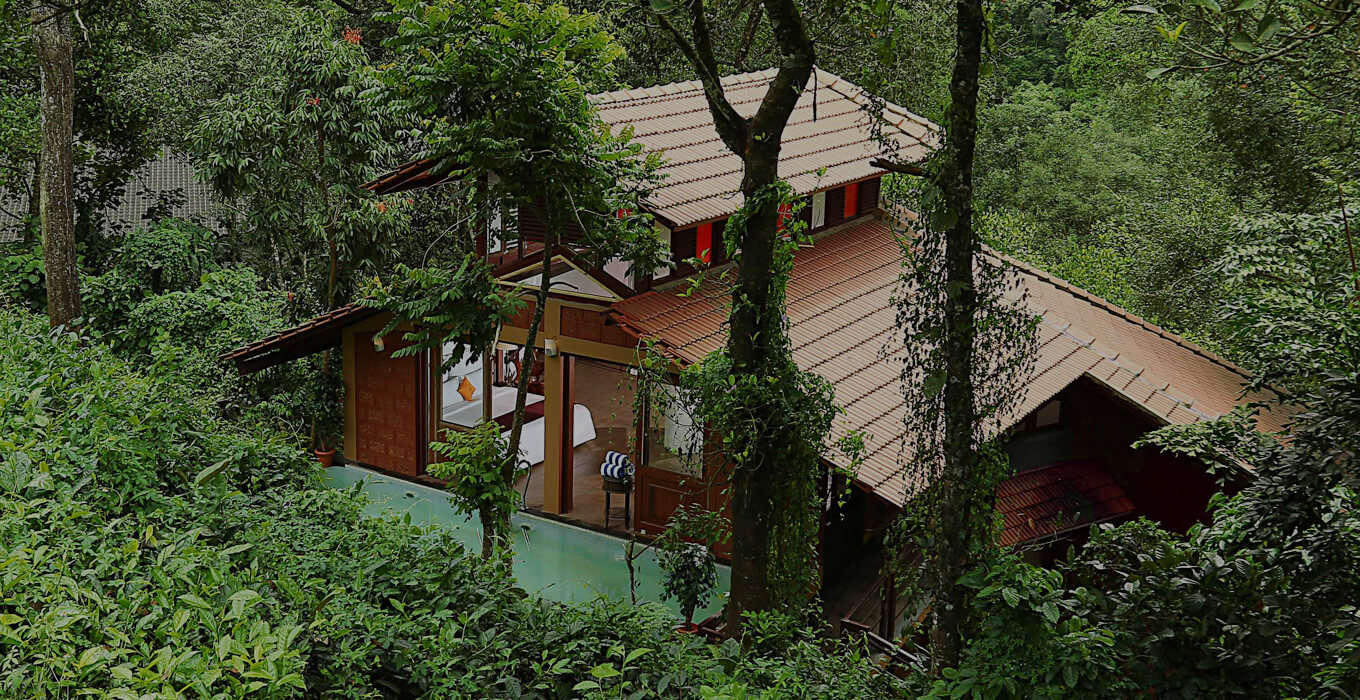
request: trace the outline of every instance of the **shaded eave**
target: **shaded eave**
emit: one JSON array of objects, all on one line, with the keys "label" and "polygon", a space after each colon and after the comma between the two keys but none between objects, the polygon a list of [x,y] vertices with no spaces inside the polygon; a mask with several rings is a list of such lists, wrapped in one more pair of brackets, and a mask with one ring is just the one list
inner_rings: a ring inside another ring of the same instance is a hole
[{"label": "shaded eave", "polygon": [[381,313],[380,309],[353,303],[341,307],[296,326],[220,355],[222,360],[232,362],[241,374],[248,374],[281,364],[308,355],[341,346],[343,329]]},{"label": "shaded eave", "polygon": [[433,157],[409,162],[378,178],[362,185],[364,189],[381,196],[417,190],[453,182],[457,179],[451,174],[458,169]]}]

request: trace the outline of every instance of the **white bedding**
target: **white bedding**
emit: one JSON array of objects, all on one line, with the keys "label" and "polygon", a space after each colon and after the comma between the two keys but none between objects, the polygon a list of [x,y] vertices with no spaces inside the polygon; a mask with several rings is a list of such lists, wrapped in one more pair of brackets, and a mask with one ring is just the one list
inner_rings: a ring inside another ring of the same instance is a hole
[{"label": "white bedding", "polygon": [[[457,425],[471,427],[481,422],[482,414],[482,396],[479,392],[469,401],[462,401],[460,395],[456,393],[457,384],[445,381],[444,395],[446,403],[443,409],[443,420]],[[492,386],[491,417],[493,419],[510,413],[514,410],[516,388]],[[542,401],[544,396],[532,393],[526,393],[526,406]]]},{"label": "white bedding", "polygon": [[[544,437],[546,418],[539,418],[525,424],[521,436],[520,455],[532,465],[538,465],[544,461]],[[596,431],[589,408],[581,404],[574,404],[573,447],[578,446],[596,437]],[[510,435],[508,430],[502,433],[507,439]]]}]

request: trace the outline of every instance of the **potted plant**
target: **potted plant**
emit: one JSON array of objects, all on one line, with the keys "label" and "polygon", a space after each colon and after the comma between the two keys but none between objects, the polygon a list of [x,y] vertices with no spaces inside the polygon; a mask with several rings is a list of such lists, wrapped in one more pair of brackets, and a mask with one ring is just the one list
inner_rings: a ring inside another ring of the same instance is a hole
[{"label": "potted plant", "polygon": [[687,541],[673,541],[659,552],[658,563],[664,574],[662,600],[675,599],[680,605],[684,622],[679,631],[693,634],[698,628],[693,619],[694,612],[701,607],[707,605],[717,584],[716,560],[710,547],[697,542]]},{"label": "potted plant", "polygon": [[306,413],[311,423],[313,452],[323,467],[329,467],[333,465],[336,453],[336,448],[343,430],[343,384],[336,372],[319,371],[316,376],[311,398],[307,405]]}]

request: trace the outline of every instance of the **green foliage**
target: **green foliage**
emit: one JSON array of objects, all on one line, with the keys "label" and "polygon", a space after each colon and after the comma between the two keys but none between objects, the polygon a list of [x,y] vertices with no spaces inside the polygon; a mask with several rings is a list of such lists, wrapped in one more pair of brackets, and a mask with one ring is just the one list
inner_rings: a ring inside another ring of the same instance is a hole
[{"label": "green foliage", "polygon": [[663,600],[673,599],[679,602],[685,623],[693,623],[693,611],[707,605],[717,584],[716,560],[709,545],[698,542],[677,542],[671,546],[663,548],[658,555],[658,564],[665,574],[663,585]]},{"label": "green foliage", "polygon": [[[118,87],[123,72],[135,65],[142,53],[159,47],[161,37],[147,11],[147,0],[99,0],[82,5],[79,22],[74,24],[74,65],[73,156],[75,167],[74,201],[78,239],[87,259],[98,260],[108,239],[97,234],[103,221],[103,210],[121,196],[124,184],[137,169],[156,155],[158,145],[149,138],[147,124],[151,113],[146,104],[124,99]],[[0,2],[0,154],[0,193],[17,195],[18,216],[28,213],[27,204],[37,195],[29,188],[40,145],[39,71],[31,40],[31,3]]]},{"label": "green foliage", "polygon": [[321,412],[302,410],[303,414],[325,413],[330,427],[341,423],[342,387],[338,375],[319,375],[306,363],[290,363],[245,376],[219,359],[222,354],[286,328],[290,310],[284,294],[268,290],[252,270],[237,267],[207,272],[197,287],[150,297],[131,310],[120,347],[133,351],[135,356],[175,365],[178,373],[206,395],[214,397],[221,414],[252,424],[267,424],[295,435],[305,429],[299,409],[311,409],[320,392]]},{"label": "green foliage", "polygon": [[80,342],[69,334],[50,336],[42,319],[0,310],[0,333],[15,341],[0,346],[0,598],[0,693],[7,697],[107,696],[274,697],[610,697],[641,692],[640,697],[893,697],[900,688],[893,677],[879,674],[862,650],[800,638],[777,651],[748,652],[737,641],[721,646],[671,635],[672,616],[660,606],[601,601],[572,607],[525,597],[498,563],[485,564],[444,531],[413,526],[406,518],[370,518],[361,491],[320,488],[313,481],[314,463],[268,434],[221,420],[171,363],[135,370],[98,342]]},{"label": "green foliage", "polygon": [[[168,380],[163,372],[140,373],[99,345],[82,344],[70,334],[50,335],[35,318],[0,312],[3,336],[10,339],[0,351],[0,479],[11,492],[30,495],[48,493],[59,484],[80,484],[87,502],[104,506],[143,507],[186,489],[201,468],[227,457],[246,470],[240,483],[255,489],[290,480],[285,465],[295,468],[288,446],[247,427],[228,427],[216,416],[214,404],[187,382]],[[259,470],[261,464],[279,465],[267,470]]]},{"label": "green foliage", "polygon": [[368,60],[363,44],[346,39],[342,17],[334,13],[298,10],[288,13],[288,27],[267,42],[255,70],[258,77],[240,91],[223,95],[194,129],[192,151],[201,174],[225,200],[237,204],[247,216],[237,241],[248,243],[253,254],[247,261],[260,266],[262,276],[281,287],[293,288],[315,309],[328,310],[351,293],[356,274],[365,264],[381,260],[387,239],[405,230],[412,203],[404,198],[376,202],[361,184],[397,163],[396,132],[402,120],[360,94],[370,84],[363,69]]},{"label": "green foliage", "polygon": [[467,253],[457,268],[450,270],[432,268],[412,269],[399,264],[391,281],[385,284],[379,278],[365,287],[363,304],[390,311],[394,316],[378,335],[385,335],[405,325],[415,322],[402,336],[410,345],[393,351],[396,357],[410,356],[424,350],[443,346],[447,342],[453,343],[453,351],[442,358],[444,369],[456,365],[495,341],[500,325],[514,317],[526,303],[499,286],[486,262],[474,253]]},{"label": "green foliage", "polygon": [[[1204,270],[1223,254],[1230,240],[1230,223],[1241,207],[1225,169],[1229,155],[1215,144],[1204,105],[1208,92],[1190,80],[1149,86],[1137,84],[1110,87],[1095,81],[1111,77],[1083,67],[1105,59],[1106,54],[1090,55],[1103,33],[1123,29],[1092,20],[1090,32],[1070,48],[1070,70],[1079,81],[1071,88],[1048,84],[1022,84],[1004,102],[985,109],[980,117],[978,199],[987,216],[983,227],[997,246],[1160,324],[1203,338],[1215,335],[1214,310],[1225,294],[1222,283]],[[1011,224],[1020,229],[1007,236]]]},{"label": "green foliage", "polygon": [[1233,294],[1224,311],[1229,342],[1246,364],[1259,372],[1259,382],[1297,395],[1316,390],[1330,373],[1360,367],[1360,276],[1353,266],[1356,231],[1347,227],[1356,225],[1360,208],[1351,207],[1345,214],[1338,209],[1318,215],[1274,215],[1241,220],[1237,226],[1238,244],[1229,249],[1219,268]]},{"label": "green foliage", "polygon": [[1122,677],[1115,634],[1093,624],[1082,616],[1081,601],[1064,589],[1061,573],[1024,564],[1014,554],[999,554],[991,564],[969,573],[959,583],[973,590],[974,619],[978,622],[960,667],[945,669],[940,678],[921,690],[924,698],[997,698],[1125,697],[1137,687]]},{"label": "green foliage", "polygon": [[117,344],[135,346],[146,351],[151,340],[126,334],[130,315],[135,307],[150,296],[191,289],[197,285],[202,274],[217,267],[213,254],[216,234],[199,225],[176,219],[166,219],[147,228],[139,228],[123,237],[121,244],[111,255],[107,272],[82,281],[83,307],[90,327],[97,332],[118,337]]},{"label": "green foliage", "polygon": [[451,494],[451,502],[459,509],[467,513],[479,513],[483,527],[484,553],[489,554],[492,547],[508,548],[510,515],[520,507],[520,493],[503,478],[502,468],[509,441],[503,437],[501,426],[494,422],[487,422],[467,431],[445,430],[444,441],[431,442],[430,448],[446,460],[429,465],[429,473],[445,482],[445,487]]},{"label": "green foliage", "polygon": [[[276,605],[261,594],[265,580],[231,573],[231,552],[206,542],[200,530],[166,530],[126,518],[110,519],[65,493],[55,498],[24,500],[0,495],[0,520],[7,556],[3,605],[8,612],[0,616],[0,644],[9,660],[1,686],[8,697],[62,696],[94,691],[113,697],[136,698],[145,694],[274,698],[291,697],[305,686],[302,674],[305,662],[297,640],[303,630],[294,617],[280,616]],[[80,581],[68,576],[69,571],[86,572]]]},{"label": "green foliage", "polygon": [[15,304],[34,310],[45,308],[46,298],[45,272],[42,246],[34,246],[24,250],[17,247],[9,250],[0,249],[0,304]]},{"label": "green foliage", "polygon": [[427,156],[472,189],[472,212],[528,206],[540,210],[550,235],[559,236],[569,224],[579,229],[586,258],[602,263],[613,258],[627,259],[638,269],[652,270],[661,264],[662,250],[647,215],[617,216],[618,211],[640,212],[639,198],[653,180],[658,155],[642,156],[640,146],[631,142],[631,130],[612,134],[600,121],[586,94],[612,81],[613,63],[622,52],[609,35],[599,30],[597,16],[571,13],[561,5],[540,6],[525,2],[497,3],[484,0],[397,0],[381,19],[395,25],[396,35],[385,44],[400,59],[375,71],[382,87],[373,93],[393,110],[420,119],[412,135],[421,139]]}]

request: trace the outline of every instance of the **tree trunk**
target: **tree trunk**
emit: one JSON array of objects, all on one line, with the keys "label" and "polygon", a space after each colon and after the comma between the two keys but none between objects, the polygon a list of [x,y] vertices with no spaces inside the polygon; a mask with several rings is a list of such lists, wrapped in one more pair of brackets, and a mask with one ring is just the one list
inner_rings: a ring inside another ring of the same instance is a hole
[{"label": "tree trunk", "polygon": [[939,564],[935,573],[934,624],[931,631],[933,668],[956,667],[960,658],[963,621],[969,601],[967,591],[956,583],[969,566],[970,549],[968,517],[979,510],[973,500],[984,497],[983,490],[975,488],[977,457],[974,435],[977,419],[972,386],[976,312],[979,298],[973,275],[973,260],[979,244],[972,225],[973,166],[977,123],[976,108],[984,22],[981,0],[957,0],[957,52],[950,88],[951,93],[945,159],[937,180],[945,205],[954,218],[946,233],[944,257],[946,288],[944,315],[944,418],[941,529]]},{"label": "tree trunk", "polygon": [[70,11],[62,5],[40,2],[33,7],[34,44],[41,75],[41,104],[42,139],[40,166],[40,214],[45,263],[49,320],[52,327],[67,326],[80,315],[81,305],[75,245],[73,198],[73,154],[74,71]]},{"label": "tree trunk", "polygon": [[[742,190],[748,202],[777,182],[779,154],[784,128],[812,73],[816,54],[795,0],[765,0],[761,2],[779,50],[780,66],[754,116],[745,119],[726,98],[714,53],[704,0],[688,0],[686,7],[691,26],[689,39],[662,13],[656,15],[698,73],[717,133],[728,149],[744,160]],[[763,460],[780,452],[777,445],[754,445],[755,463],[738,466],[732,478],[732,562],[731,591],[727,612],[727,633],[734,637],[741,633],[743,612],[768,610],[775,606],[769,576],[771,557],[781,555],[770,547],[769,533],[778,509],[790,506],[773,498],[793,475],[788,465]],[[775,275],[774,264],[778,232],[779,202],[770,200],[747,218],[745,230],[730,232],[738,237],[741,254],[733,300],[727,349],[736,375],[759,378],[768,377],[781,349],[783,308],[775,308],[783,296],[774,294]]]},{"label": "tree trunk", "polygon": [[[773,281],[773,261],[778,230],[778,202],[772,201],[747,219],[747,228],[742,233],[738,277],[730,319],[728,346],[734,373],[763,376],[770,359],[769,341],[777,331],[784,309],[771,308],[771,285]],[[758,469],[753,465],[737,470],[732,483],[732,563],[727,625],[732,634],[740,633],[743,612],[769,610],[773,604],[769,583],[769,522],[773,509],[782,505],[772,502],[782,478],[777,472],[781,465],[765,463]],[[779,140],[753,141],[744,156],[746,163],[742,187],[747,199],[776,182]],[[753,454],[768,455],[778,452],[774,447],[758,446]]]},{"label": "tree trunk", "polygon": [[[551,200],[545,196],[545,232],[543,270],[535,298],[535,309],[527,332],[519,376],[517,380],[516,399],[508,447],[501,475],[506,485],[513,487],[522,434],[529,379],[534,363],[533,358],[534,348],[544,316],[551,283],[551,262],[558,238],[556,234],[558,227],[549,210]],[[485,527],[486,517],[482,516],[483,524],[483,557],[489,557],[494,548],[494,533]],[[496,513],[497,532],[508,533],[510,528],[510,512]],[[545,462],[544,469],[550,468]]]}]

